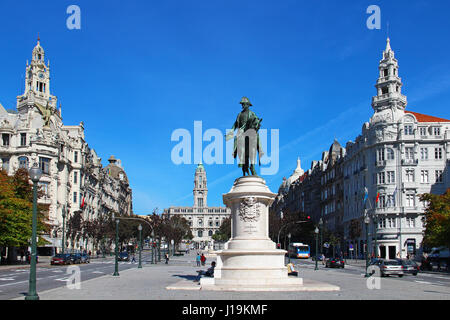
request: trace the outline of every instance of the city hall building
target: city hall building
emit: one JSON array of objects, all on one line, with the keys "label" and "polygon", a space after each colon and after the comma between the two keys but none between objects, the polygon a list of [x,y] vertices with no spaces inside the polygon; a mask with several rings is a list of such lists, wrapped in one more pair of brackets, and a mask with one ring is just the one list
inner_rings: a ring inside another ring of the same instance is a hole
[{"label": "city hall building", "polygon": [[197,248],[205,248],[213,245],[213,241],[212,237],[219,229],[222,223],[225,219],[230,217],[231,212],[229,208],[223,207],[208,207],[207,202],[207,196],[208,190],[206,172],[204,167],[200,162],[195,171],[193,195],[194,197],[194,205],[191,207],[172,207],[165,209],[163,214],[168,217],[172,215],[180,215],[187,220],[189,224],[194,237],[192,241],[195,243]]}]

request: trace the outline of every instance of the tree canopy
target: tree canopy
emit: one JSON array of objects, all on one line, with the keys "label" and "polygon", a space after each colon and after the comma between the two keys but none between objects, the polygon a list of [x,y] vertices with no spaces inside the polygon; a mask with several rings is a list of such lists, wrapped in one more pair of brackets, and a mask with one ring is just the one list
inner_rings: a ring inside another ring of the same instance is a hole
[{"label": "tree canopy", "polygon": [[427,203],[424,214],[425,214],[424,221],[425,227],[423,245],[430,247],[437,247],[441,246],[450,247],[450,187],[443,195],[427,194],[421,195],[420,200]]}]

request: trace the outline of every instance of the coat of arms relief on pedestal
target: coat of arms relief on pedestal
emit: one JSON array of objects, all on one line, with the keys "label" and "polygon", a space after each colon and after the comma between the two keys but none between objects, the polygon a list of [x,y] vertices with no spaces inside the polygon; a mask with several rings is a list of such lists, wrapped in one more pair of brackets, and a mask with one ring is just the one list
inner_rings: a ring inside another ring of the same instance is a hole
[{"label": "coat of arms relief on pedestal", "polygon": [[240,204],[239,209],[239,215],[241,220],[247,222],[256,222],[259,220],[261,213],[261,206],[259,202],[258,204],[255,197],[245,197],[247,198],[243,198]]}]

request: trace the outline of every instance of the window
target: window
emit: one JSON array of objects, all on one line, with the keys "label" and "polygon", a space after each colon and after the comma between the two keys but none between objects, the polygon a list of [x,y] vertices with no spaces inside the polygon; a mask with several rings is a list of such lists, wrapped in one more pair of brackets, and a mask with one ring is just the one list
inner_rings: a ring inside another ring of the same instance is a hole
[{"label": "window", "polygon": [[203,226],[203,221],[204,220],[200,219],[198,221],[198,226]]},{"label": "window", "polygon": [[9,146],[10,144],[9,134],[7,134],[3,133],[2,136],[3,147],[4,146]]},{"label": "window", "polygon": [[26,146],[27,144],[27,137],[26,133],[21,133],[20,136],[20,145],[22,146]]},{"label": "window", "polygon": [[406,217],[406,227],[409,228],[415,228],[415,218],[411,217]]},{"label": "window", "polygon": [[378,204],[378,208],[384,208],[386,205],[386,196],[384,195],[380,195],[379,198]]},{"label": "window", "polygon": [[443,181],[443,171],[441,170],[437,170],[435,171],[436,183],[442,183]]},{"label": "window", "polygon": [[74,162],[77,163],[78,161],[78,151],[74,151]]},{"label": "window", "polygon": [[414,148],[412,147],[406,147],[405,150],[405,159],[409,160],[413,160],[414,158]]},{"label": "window", "polygon": [[383,87],[382,90],[382,94],[387,94],[388,92],[388,87]]},{"label": "window", "polygon": [[427,160],[428,158],[428,148],[420,148],[421,158],[421,160]]},{"label": "window", "polygon": [[427,129],[424,127],[420,127],[419,129],[421,137],[422,136],[426,136],[427,134]]},{"label": "window", "polygon": [[387,228],[396,228],[396,219],[394,218],[387,218],[386,221],[387,219],[386,223],[387,221]]},{"label": "window", "polygon": [[394,160],[395,158],[394,154],[394,150],[390,148],[388,148],[387,151],[387,160]]},{"label": "window", "polygon": [[377,174],[377,183],[380,184],[384,184],[385,182],[385,173],[383,172],[381,172]]},{"label": "window", "polygon": [[42,191],[43,191],[45,197],[49,197],[50,193],[49,195],[49,183],[47,182],[39,182],[39,186],[40,186]]},{"label": "window", "polygon": [[41,157],[39,159],[39,163],[40,169],[41,169],[43,174],[49,174],[50,160],[49,158],[45,158]]},{"label": "window", "polygon": [[26,157],[19,157],[19,168],[21,168],[28,169],[29,165],[28,158]]},{"label": "window", "polygon": [[415,195],[413,193],[409,193],[407,194],[406,195],[406,206],[409,207],[415,207]]},{"label": "window", "polygon": [[204,231],[200,230],[198,232],[198,237],[203,237],[203,232]]},{"label": "window", "polygon": [[8,172],[9,170],[9,160],[11,159],[7,158],[2,158],[2,169]]},{"label": "window", "polygon": [[442,159],[442,148],[438,147],[440,148],[435,148],[435,159]]},{"label": "window", "polygon": [[386,206],[389,207],[395,207],[395,199],[393,195],[388,195],[387,197],[387,201]]},{"label": "window", "polygon": [[414,170],[412,169],[408,169],[407,168],[406,173],[405,178],[406,176],[406,182],[414,182],[415,178],[414,180]]},{"label": "window", "polygon": [[211,236],[213,235],[213,231],[211,230],[208,231],[208,236],[212,237]]},{"label": "window", "polygon": [[385,150],[383,149],[378,149],[377,152],[377,161],[384,161],[385,159]]},{"label": "window", "polygon": [[215,223],[216,227],[219,227],[219,221],[216,221]]},{"label": "window", "polygon": [[380,218],[378,222],[378,228],[381,229],[382,229],[386,228],[386,219],[384,218]]},{"label": "window", "polygon": [[198,198],[198,205],[199,207],[203,207],[203,198]]},{"label": "window", "polygon": [[77,203],[77,192],[73,192],[73,203]]},{"label": "window", "polygon": [[434,129],[433,127],[433,132],[435,136],[439,136],[440,134],[440,128],[439,127],[435,127]]},{"label": "window", "polygon": [[411,135],[415,134],[413,132],[413,125],[407,124],[409,125],[405,125],[404,128],[405,135]]},{"label": "window", "polygon": [[214,226],[213,225],[213,221],[211,220],[208,222],[210,227]]},{"label": "window", "polygon": [[428,170],[421,170],[421,183],[429,183],[429,175]]},{"label": "window", "polygon": [[395,183],[395,172],[393,171],[388,171],[387,174],[387,183]]},{"label": "window", "polygon": [[74,184],[77,184],[78,173],[75,171],[73,176],[73,180]]}]

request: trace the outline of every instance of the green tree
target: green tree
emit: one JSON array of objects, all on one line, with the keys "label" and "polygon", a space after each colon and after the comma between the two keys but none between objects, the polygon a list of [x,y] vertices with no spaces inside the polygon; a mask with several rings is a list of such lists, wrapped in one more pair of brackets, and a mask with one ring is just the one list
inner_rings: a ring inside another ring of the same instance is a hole
[{"label": "green tree", "polygon": [[423,245],[430,247],[437,247],[441,246],[450,247],[450,187],[443,195],[425,194],[421,195],[420,200],[426,202],[427,204],[425,211],[425,227]]},{"label": "green tree", "polygon": [[[28,245],[32,234],[32,215],[33,197],[32,184],[29,178],[28,171],[24,169],[18,169],[13,176],[8,176],[4,170],[0,170],[0,247],[18,247]],[[37,226],[38,238],[38,245],[42,245],[48,243],[39,235],[43,233],[49,232],[50,228],[48,222],[48,205],[38,205],[37,210],[37,217],[38,222]],[[38,190],[38,197],[42,197],[42,191]]]},{"label": "green tree", "polygon": [[227,217],[229,218],[224,219],[221,224],[217,233],[213,234],[212,239],[216,241],[223,242],[224,242],[228,241],[231,237],[231,217]]}]

